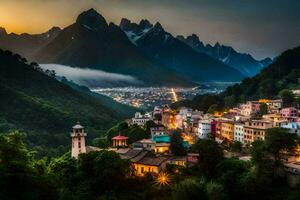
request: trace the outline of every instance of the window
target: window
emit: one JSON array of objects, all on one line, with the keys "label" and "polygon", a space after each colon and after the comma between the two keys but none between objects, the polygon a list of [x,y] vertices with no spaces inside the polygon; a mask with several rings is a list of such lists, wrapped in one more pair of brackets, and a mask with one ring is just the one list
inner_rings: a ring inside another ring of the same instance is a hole
[{"label": "window", "polygon": [[144,173],[144,167],[141,167],[141,173]]},{"label": "window", "polygon": [[81,148],[81,142],[78,142],[78,148]]}]

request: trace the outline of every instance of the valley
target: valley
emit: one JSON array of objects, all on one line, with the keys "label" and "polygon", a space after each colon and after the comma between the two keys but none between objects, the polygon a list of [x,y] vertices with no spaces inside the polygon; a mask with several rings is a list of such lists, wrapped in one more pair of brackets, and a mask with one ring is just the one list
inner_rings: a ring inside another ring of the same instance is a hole
[{"label": "valley", "polygon": [[118,87],[116,88],[98,88],[90,89],[94,92],[107,96],[120,103],[128,105],[142,109],[147,110],[151,109],[156,106],[161,106],[166,104],[170,104],[177,101],[182,100],[191,99],[198,95],[209,93],[216,94],[220,93],[222,90],[222,88],[213,87],[209,87],[205,89],[197,88],[199,87],[189,88],[181,88],[159,87]]}]

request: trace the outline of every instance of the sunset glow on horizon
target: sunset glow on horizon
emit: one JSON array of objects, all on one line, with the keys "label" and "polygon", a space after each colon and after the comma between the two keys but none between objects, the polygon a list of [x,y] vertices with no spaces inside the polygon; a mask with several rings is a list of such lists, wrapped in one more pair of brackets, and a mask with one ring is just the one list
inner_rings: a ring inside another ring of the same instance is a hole
[{"label": "sunset glow on horizon", "polygon": [[[83,11],[94,7],[99,13],[103,15],[108,22],[119,24],[122,18],[127,18],[134,22],[138,22],[142,19],[147,19],[153,23],[159,21],[166,30],[175,36],[178,35],[189,35],[193,33],[197,34],[202,42],[214,45],[217,41],[222,44],[231,46],[241,52],[249,53],[259,59],[269,56],[272,57],[276,56],[286,49],[296,47],[300,38],[299,16],[300,2],[293,0],[288,0],[284,1],[276,0],[271,1],[265,0],[246,0],[241,2],[232,0],[197,0],[188,0],[184,1],[176,0],[167,0],[163,1],[155,0],[150,1],[128,0],[28,0],[24,1],[12,0],[1,0],[0,11],[0,27],[4,27],[8,33],[28,33],[33,34],[45,32],[54,26],[58,26],[63,28],[73,23],[78,15]],[[272,6],[271,10],[268,8]]]}]

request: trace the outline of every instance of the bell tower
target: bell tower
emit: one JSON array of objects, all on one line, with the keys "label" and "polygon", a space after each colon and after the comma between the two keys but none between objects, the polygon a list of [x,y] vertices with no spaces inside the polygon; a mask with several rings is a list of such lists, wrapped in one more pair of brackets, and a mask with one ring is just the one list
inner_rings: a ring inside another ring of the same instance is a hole
[{"label": "bell tower", "polygon": [[87,133],[85,133],[83,125],[82,127],[78,121],[76,125],[72,127],[72,131],[70,135],[71,135],[72,140],[72,144],[71,153],[72,157],[77,158],[80,153],[86,153],[86,149],[85,138],[87,135]]}]

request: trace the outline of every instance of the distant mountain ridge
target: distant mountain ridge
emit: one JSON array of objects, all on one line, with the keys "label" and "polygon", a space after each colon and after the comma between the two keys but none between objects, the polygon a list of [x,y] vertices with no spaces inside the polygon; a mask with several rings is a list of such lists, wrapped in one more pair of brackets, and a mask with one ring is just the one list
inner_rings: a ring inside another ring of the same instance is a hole
[{"label": "distant mountain ridge", "polygon": [[171,69],[184,76],[187,77],[196,82],[207,81],[237,81],[244,77],[239,71],[203,53],[199,53],[195,51],[189,46],[171,35],[170,33],[166,32],[159,22],[153,25],[147,20],[142,20],[137,24],[125,18],[121,20],[120,26],[132,43],[134,44],[144,53],[150,58],[156,62],[166,66]]},{"label": "distant mountain ridge", "polygon": [[93,9],[89,9],[78,16],[75,23],[62,29],[55,27],[45,33],[32,35],[28,34],[7,34],[5,29],[0,29],[0,45],[3,49],[7,49],[20,54],[30,60],[37,61],[40,63],[59,64],[75,67],[96,69],[108,72],[133,76],[147,86],[195,86],[195,83],[204,82],[220,81],[225,82],[239,81],[246,76],[239,67],[232,66],[215,57],[202,52],[197,51],[189,45],[165,31],[160,23],[152,24],[147,20],[142,20],[137,24],[125,19],[121,21],[120,26],[107,22],[103,16]]},{"label": "distant mountain ridge", "polygon": [[220,95],[225,99],[230,99],[232,103],[237,103],[244,102],[247,100],[255,100],[260,99],[267,98],[271,99],[278,98],[280,91],[284,89],[290,89],[299,88],[300,66],[300,47],[295,47],[297,48],[287,50],[280,55],[276,59],[272,64],[262,70],[260,73],[253,77],[244,79],[241,83],[229,87]]},{"label": "distant mountain ridge", "polygon": [[41,48],[49,43],[60,33],[61,29],[58,27],[53,27],[49,30],[47,32],[39,34],[29,34],[25,33],[19,34],[12,33],[8,34],[4,28],[0,27],[0,48],[10,50],[23,56],[24,56],[29,59],[33,59],[34,58],[34,54],[40,50]]},{"label": "distant mountain ridge", "polygon": [[52,63],[84,68],[98,69],[103,71],[121,74],[130,75],[136,78],[147,86],[194,86],[195,84],[169,69],[151,61],[138,50],[128,39],[124,32],[116,25],[112,23],[107,23],[103,16],[93,9],[91,9],[82,13],[77,17],[76,22],[61,30],[57,36],[48,43],[40,48],[31,58],[40,63]]},{"label": "distant mountain ridge", "polygon": [[184,42],[190,46],[196,51],[202,53],[204,53],[213,57],[234,68],[238,70],[246,76],[253,76],[260,72],[261,70],[267,66],[273,62],[270,58],[266,58],[261,60],[257,60],[253,58],[250,54],[242,53],[237,52],[236,50],[229,46],[222,45],[218,43],[217,43],[213,46],[209,44],[205,45],[203,43],[196,34],[192,34],[192,35],[186,37],[182,36],[177,36],[177,40],[178,39]]}]

